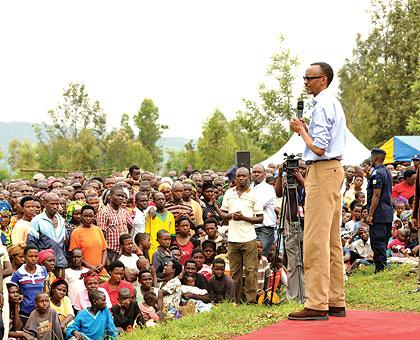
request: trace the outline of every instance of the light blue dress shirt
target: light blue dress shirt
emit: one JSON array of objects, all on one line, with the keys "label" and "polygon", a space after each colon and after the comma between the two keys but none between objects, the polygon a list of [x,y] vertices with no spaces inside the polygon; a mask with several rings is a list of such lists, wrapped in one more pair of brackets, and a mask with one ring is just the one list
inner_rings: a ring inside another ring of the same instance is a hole
[{"label": "light blue dress shirt", "polygon": [[346,121],[343,109],[339,101],[331,92],[328,88],[319,93],[313,100],[314,106],[310,123],[308,129],[308,133],[314,140],[313,145],[326,151],[324,155],[320,157],[313,153],[306,144],[303,155],[303,159],[307,161],[312,161],[337,158],[343,159],[346,137]]}]

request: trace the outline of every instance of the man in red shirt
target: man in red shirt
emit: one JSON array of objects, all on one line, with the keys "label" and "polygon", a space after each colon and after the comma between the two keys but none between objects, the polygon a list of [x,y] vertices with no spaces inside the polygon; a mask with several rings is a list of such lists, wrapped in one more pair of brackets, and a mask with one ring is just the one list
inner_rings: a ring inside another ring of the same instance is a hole
[{"label": "man in red shirt", "polygon": [[404,173],[404,180],[400,183],[395,185],[392,190],[392,199],[395,199],[401,196],[408,200],[415,194],[415,190],[416,172],[415,170],[406,170]]},{"label": "man in red shirt", "polygon": [[106,282],[100,285],[100,287],[104,288],[107,292],[110,298],[110,300],[113,306],[118,303],[118,291],[122,288],[128,288],[132,297],[136,296],[135,295],[134,289],[132,285],[127,281],[123,280],[125,269],[124,265],[121,261],[118,260],[111,262],[108,269],[110,274],[110,279]]}]

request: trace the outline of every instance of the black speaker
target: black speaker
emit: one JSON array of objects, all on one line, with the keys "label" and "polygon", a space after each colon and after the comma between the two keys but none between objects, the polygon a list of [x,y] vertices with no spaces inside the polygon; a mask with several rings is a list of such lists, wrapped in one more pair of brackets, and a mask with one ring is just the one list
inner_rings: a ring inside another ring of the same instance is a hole
[{"label": "black speaker", "polygon": [[246,169],[250,170],[251,163],[250,158],[250,152],[248,151],[240,151],[236,152],[236,163],[238,168],[243,167],[248,168]]}]

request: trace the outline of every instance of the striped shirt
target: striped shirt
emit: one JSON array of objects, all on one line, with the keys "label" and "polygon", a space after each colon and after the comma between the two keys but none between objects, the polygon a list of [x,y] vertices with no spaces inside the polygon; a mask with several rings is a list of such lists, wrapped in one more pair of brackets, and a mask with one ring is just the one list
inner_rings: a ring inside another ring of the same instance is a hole
[{"label": "striped shirt", "polygon": [[130,215],[125,209],[121,208],[114,210],[109,203],[107,206],[98,213],[97,220],[99,226],[103,232],[108,245],[108,249],[110,249],[116,252],[120,253],[120,248],[119,239],[120,235],[128,233],[133,226],[133,220]]},{"label": "striped shirt", "polygon": [[36,269],[34,274],[27,272],[25,268],[25,263],[12,275],[11,281],[19,285],[20,292],[24,297],[20,307],[22,312],[26,315],[29,315],[35,308],[35,298],[38,293],[43,291],[45,282],[48,278],[48,274],[45,267],[41,266],[37,264]]},{"label": "striped shirt", "polygon": [[191,221],[195,223],[196,221],[195,217],[194,212],[191,206],[186,203],[182,200],[181,199],[181,203],[177,204],[171,201],[170,202],[166,202],[165,207],[167,210],[173,214],[175,221],[181,216],[185,216],[189,217]]}]

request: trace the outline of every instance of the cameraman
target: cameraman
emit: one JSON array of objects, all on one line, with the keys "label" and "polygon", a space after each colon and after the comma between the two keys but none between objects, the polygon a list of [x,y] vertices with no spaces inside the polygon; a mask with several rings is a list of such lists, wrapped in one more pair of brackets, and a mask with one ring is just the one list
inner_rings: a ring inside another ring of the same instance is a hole
[{"label": "cameraman", "polygon": [[[283,177],[283,165],[280,166],[279,170],[279,174],[276,179],[275,186],[275,190],[277,197],[283,197],[283,182],[287,182],[287,175],[292,176],[295,178],[297,185],[297,190],[289,189],[288,201],[285,205],[284,233],[285,241],[285,246],[287,258],[287,274],[288,282],[286,294],[288,300],[294,299],[303,300],[304,296],[300,296],[300,286],[303,293],[304,289],[304,285],[303,276],[297,271],[296,262],[296,256],[299,255],[301,259],[301,265],[303,265],[301,246],[303,239],[303,234],[302,230],[294,234],[290,229],[290,222],[297,222],[300,218],[301,226],[303,228],[303,211],[305,195],[304,182],[304,177],[306,169],[305,163],[301,160],[299,160],[299,169],[288,170]],[[296,199],[296,192],[298,197]]]}]

